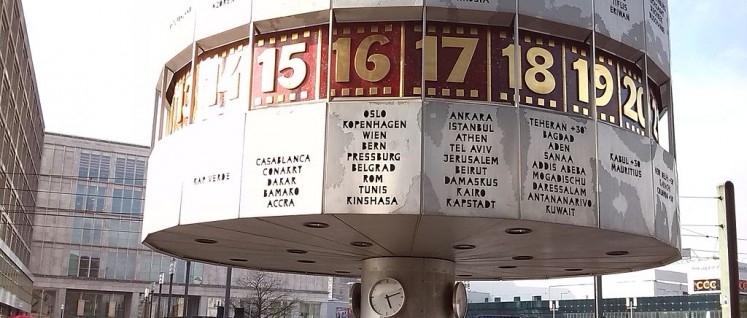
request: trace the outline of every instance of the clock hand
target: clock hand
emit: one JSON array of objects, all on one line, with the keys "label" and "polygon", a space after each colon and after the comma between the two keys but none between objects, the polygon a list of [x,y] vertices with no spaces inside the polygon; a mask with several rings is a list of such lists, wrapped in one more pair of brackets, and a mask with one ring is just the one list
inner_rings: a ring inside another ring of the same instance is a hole
[{"label": "clock hand", "polygon": [[401,294],[401,292],[397,292],[397,293],[389,295],[387,296],[390,297],[391,297]]},{"label": "clock hand", "polygon": [[392,296],[389,295],[385,295],[385,298],[391,310],[393,308],[389,298]]}]

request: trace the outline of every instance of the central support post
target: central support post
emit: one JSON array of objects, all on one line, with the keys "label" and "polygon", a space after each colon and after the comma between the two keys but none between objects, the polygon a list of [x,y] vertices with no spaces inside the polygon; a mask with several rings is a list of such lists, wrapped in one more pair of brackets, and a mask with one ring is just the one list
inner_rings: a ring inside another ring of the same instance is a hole
[{"label": "central support post", "polygon": [[[361,293],[361,318],[381,318],[382,314],[375,312],[392,311],[397,308],[400,299],[396,299],[399,287],[392,284],[392,280],[386,280],[387,278],[396,280],[400,285],[405,297],[400,310],[390,317],[399,318],[453,318],[452,299],[452,291],[455,281],[455,262],[446,260],[427,258],[399,257],[384,257],[364,260],[363,265]],[[375,299],[371,300],[372,288],[375,288],[373,295]],[[377,309],[372,308],[372,302]]]}]

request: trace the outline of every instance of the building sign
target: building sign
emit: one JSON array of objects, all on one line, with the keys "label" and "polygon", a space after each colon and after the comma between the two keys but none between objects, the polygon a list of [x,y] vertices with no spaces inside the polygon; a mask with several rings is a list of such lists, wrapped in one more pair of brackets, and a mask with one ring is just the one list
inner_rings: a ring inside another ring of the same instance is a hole
[{"label": "building sign", "polygon": [[455,8],[479,11],[496,12],[515,12],[515,0],[475,0],[471,1],[457,0],[426,0],[427,6],[432,7]]},{"label": "building sign", "polygon": [[[536,106],[558,111],[563,111],[563,57],[562,53],[563,49],[562,42],[559,38],[552,37],[531,32],[525,31],[520,33],[520,56],[517,61],[513,42],[500,51],[503,62],[508,64],[507,72],[513,72],[512,66],[521,63],[519,75],[520,99],[519,104]],[[507,74],[510,78],[508,87],[513,88],[516,82],[511,74]]]},{"label": "building sign", "polygon": [[330,71],[331,82],[330,97],[401,97],[400,85],[403,64],[402,53],[405,48],[401,46],[403,35],[403,23],[378,23],[335,24],[332,33],[332,45]]},{"label": "building sign", "polygon": [[664,75],[669,75],[670,60],[669,43],[669,17],[667,0],[644,0],[646,19],[646,50],[647,54],[654,62],[656,66],[663,71]]},{"label": "building sign", "polygon": [[518,218],[518,153],[512,150],[518,148],[518,127],[516,123],[516,107],[495,107],[434,101],[427,103],[424,114],[424,150],[423,159],[424,175],[423,205],[425,213],[444,213],[453,215]]},{"label": "building sign", "polygon": [[243,32],[248,36],[250,18],[251,18],[252,0],[204,0],[202,1],[197,1],[197,19],[195,27],[195,39],[199,41],[219,33],[223,31],[230,30],[237,27],[244,26],[245,28]]},{"label": "building sign", "polygon": [[[644,96],[646,84],[641,67],[598,49],[591,73],[591,52],[588,44],[523,30],[519,34],[519,48],[515,46],[513,29],[504,27],[428,21],[425,26],[419,22],[335,23],[330,31],[328,24],[280,32],[260,34],[254,37],[254,51],[250,61],[245,40],[202,54],[198,59],[197,78],[193,79],[189,64],[176,73],[166,94],[169,104],[165,133],[169,133],[193,122],[219,115],[229,108],[241,109],[247,102],[250,109],[302,102],[312,102],[329,98],[342,100],[378,97],[426,97],[514,104],[517,96],[518,104],[591,118],[596,111],[598,120],[646,136],[657,129],[656,111],[647,105],[657,102],[661,104],[660,87],[650,85],[649,97]],[[251,96],[243,96],[248,89],[248,65],[252,65]],[[196,107],[192,101],[194,80],[197,86]]]},{"label": "building sign", "polygon": [[[706,279],[704,280],[693,280],[693,292],[712,292],[721,290],[721,279]],[[740,294],[747,294],[747,280],[739,280],[739,284],[738,286]]]},{"label": "building sign", "polygon": [[165,119],[164,123],[163,136],[166,136],[192,123],[193,104],[192,99],[193,82],[191,68],[191,62],[175,73],[166,94],[168,104],[167,104],[164,115]]},{"label": "building sign", "polygon": [[597,226],[596,181],[595,137],[592,121],[580,118],[576,118],[528,108],[523,108],[520,112],[521,156],[524,160],[522,170],[522,193],[521,203],[522,219],[587,226]]},{"label": "building sign", "polygon": [[664,111],[664,105],[662,97],[662,88],[649,78],[648,82],[649,98],[648,96],[649,114],[649,121],[651,136],[656,142],[660,142],[659,127],[659,119],[662,115]]},{"label": "building sign", "polygon": [[241,181],[244,130],[245,120],[244,116],[232,116],[199,123],[186,128],[189,137],[183,147],[187,150],[182,158],[177,158],[187,163],[183,172],[187,178],[183,184],[180,224],[188,224],[238,218]]},{"label": "building sign", "polygon": [[[489,32],[486,26],[463,24],[432,22],[428,21],[425,27],[425,36],[423,36],[423,25],[419,23],[410,23],[406,25],[405,54],[405,96],[419,96],[473,100],[488,101],[491,88],[491,81],[489,68]],[[421,74],[425,83],[423,88],[420,76],[407,76],[411,74]]]},{"label": "building sign", "polygon": [[[252,87],[252,108],[256,108],[288,103],[319,100],[326,97],[326,69],[323,65],[327,65],[326,50],[328,37],[327,32],[328,26],[322,25],[301,29],[258,35],[254,37],[254,49]],[[324,82],[325,88],[321,89]]]},{"label": "building sign", "polygon": [[694,292],[701,292],[720,291],[721,289],[720,279],[707,279],[705,280],[694,280],[693,283],[693,288]]},{"label": "building sign", "polygon": [[652,145],[653,179],[654,195],[655,201],[656,237],[674,246],[680,246],[679,219],[678,202],[676,164],[674,157],[659,145],[655,143]]},{"label": "building sign", "polygon": [[420,213],[420,185],[421,141],[420,115],[422,108],[422,102],[418,100],[409,101],[388,101],[342,102],[331,104],[328,117],[325,207],[325,213],[393,213],[416,214]]},{"label": "building sign", "polygon": [[[595,30],[610,39],[619,43],[623,43],[642,52],[644,48],[643,24],[644,18],[643,0],[597,0],[595,3],[596,16],[595,23]],[[605,47],[616,45],[620,45],[601,37],[597,37],[598,46]]]},{"label": "building sign", "polygon": [[196,102],[195,121],[207,120],[231,111],[242,113],[248,108],[249,86],[248,66],[250,57],[247,39],[200,54],[198,60],[197,69]]},{"label": "building sign", "polygon": [[621,130],[606,124],[599,124],[597,128],[598,139],[599,187],[600,228],[636,234],[646,236],[654,236],[654,213],[651,153],[651,140],[634,133]]},{"label": "building sign", "polygon": [[[318,104],[256,110],[248,113],[244,144],[244,177],[242,181],[241,217],[277,216],[282,215],[321,214],[324,159],[326,104]],[[277,130],[282,127],[282,132]]]},{"label": "building sign", "polygon": [[519,13],[530,17],[535,17],[540,19],[558,22],[574,26],[585,29],[591,29],[592,23],[591,16],[593,12],[592,7],[592,0],[555,0],[553,1],[518,1]]}]

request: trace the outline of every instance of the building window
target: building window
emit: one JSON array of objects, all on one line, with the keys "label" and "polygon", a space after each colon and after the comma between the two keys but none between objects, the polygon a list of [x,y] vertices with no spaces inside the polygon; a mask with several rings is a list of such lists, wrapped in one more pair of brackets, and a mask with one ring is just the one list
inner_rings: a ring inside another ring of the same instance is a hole
[{"label": "building window", "polygon": [[80,156],[78,173],[78,177],[93,180],[105,181],[109,178],[110,156],[93,154],[83,152]]},{"label": "building window", "polygon": [[119,251],[115,252],[107,252],[107,264],[104,270],[105,271],[104,276],[109,279],[130,280],[134,280],[135,276],[136,260],[136,256],[134,251],[126,252],[128,251]]},{"label": "building window", "polygon": [[123,189],[113,189],[112,202],[112,213],[118,213],[136,215],[142,214],[143,206],[143,190]]},{"label": "building window", "polygon": [[75,250],[71,250],[69,255],[68,272],[68,276],[92,278],[98,278],[99,275],[100,259],[97,252],[83,252]]},{"label": "building window", "polygon": [[76,188],[75,207],[76,210],[89,211],[103,212],[105,203],[106,193],[106,187],[91,185],[82,185],[78,184]]},{"label": "building window", "polygon": [[102,225],[103,221],[90,218],[85,218],[75,217],[73,220],[71,243],[75,244],[92,245],[101,245]]},{"label": "building window", "polygon": [[140,241],[140,228],[141,222],[137,221],[119,220],[109,220],[107,223],[108,247],[121,248],[135,248],[139,247]]},{"label": "building window", "polygon": [[115,183],[120,184],[133,185],[137,185],[141,186],[144,185],[145,171],[145,161],[140,159],[124,158],[117,158],[115,162]]}]

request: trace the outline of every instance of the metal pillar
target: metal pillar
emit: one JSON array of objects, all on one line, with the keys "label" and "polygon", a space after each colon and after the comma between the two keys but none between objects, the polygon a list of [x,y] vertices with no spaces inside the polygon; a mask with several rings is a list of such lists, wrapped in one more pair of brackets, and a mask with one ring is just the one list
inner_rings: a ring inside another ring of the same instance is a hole
[{"label": "metal pillar", "polygon": [[603,317],[603,308],[602,279],[602,275],[594,275],[594,285],[595,303],[594,301],[595,307],[595,318],[599,318]]},{"label": "metal pillar", "polygon": [[188,317],[189,307],[188,294],[189,296],[190,275],[190,273],[191,261],[187,260],[186,263],[185,283],[184,292],[184,306],[183,317]]},{"label": "metal pillar", "polygon": [[162,271],[159,275],[159,282],[158,280],[159,286],[158,298],[157,307],[156,318],[163,317],[162,311],[161,309],[162,289],[164,278],[164,274]]},{"label": "metal pillar", "polygon": [[369,293],[374,284],[385,278],[395,278],[402,286],[405,296],[403,308],[394,316],[400,318],[453,318],[452,299],[452,291],[455,281],[455,263],[447,260],[424,258],[398,257],[384,257],[364,260],[363,264],[360,309],[361,318],[376,318],[380,317],[373,309],[369,300]]},{"label": "metal pillar", "polygon": [[223,318],[228,318],[229,316],[230,300],[230,295],[232,280],[231,278],[232,274],[232,267],[228,266],[230,267],[226,267],[226,285],[225,290],[224,307]]},{"label": "metal pillar", "polygon": [[734,198],[734,186],[732,182],[728,181],[723,185],[719,186],[718,190],[721,200],[718,201],[718,219],[721,226],[719,233],[719,245],[721,278],[721,295],[722,317],[740,317],[738,256],[736,214]]},{"label": "metal pillar", "polygon": [[171,305],[173,286],[173,278],[175,271],[175,265],[176,259],[172,258],[170,263],[169,270],[169,285],[168,296],[166,313],[166,317],[171,317]]}]

